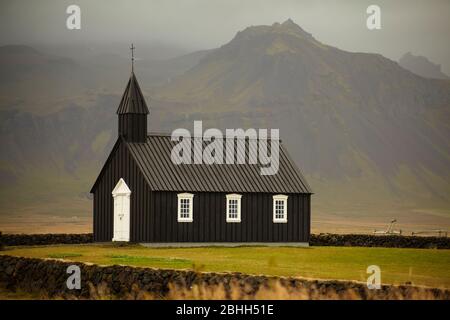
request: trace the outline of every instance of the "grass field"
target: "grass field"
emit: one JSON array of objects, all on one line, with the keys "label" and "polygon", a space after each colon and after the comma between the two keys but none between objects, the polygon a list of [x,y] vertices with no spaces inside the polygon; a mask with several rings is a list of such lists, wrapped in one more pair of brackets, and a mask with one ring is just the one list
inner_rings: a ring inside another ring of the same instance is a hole
[{"label": "grass field", "polygon": [[450,250],[346,247],[316,247],[304,248],[282,247],[243,247],[231,248],[219,247],[197,248],[149,248],[138,245],[118,246],[110,244],[96,245],[67,245],[32,247],[12,247],[1,253],[10,255],[39,258],[50,258],[93,263],[103,265],[115,264],[148,267],[176,269],[193,269],[199,271],[228,272],[233,271],[251,274],[290,276],[319,279],[329,279],[366,281],[367,277],[366,270],[369,265],[378,265],[381,269],[382,284],[402,284],[409,282],[415,285],[421,285],[442,288],[450,288]]}]

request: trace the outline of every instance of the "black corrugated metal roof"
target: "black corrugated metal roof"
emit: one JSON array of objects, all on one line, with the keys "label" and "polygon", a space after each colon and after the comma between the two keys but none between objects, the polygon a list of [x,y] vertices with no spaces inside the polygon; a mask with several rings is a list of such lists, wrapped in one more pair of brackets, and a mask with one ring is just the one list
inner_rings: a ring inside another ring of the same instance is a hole
[{"label": "black corrugated metal roof", "polygon": [[133,113],[136,114],[148,114],[149,112],[143,95],[136,78],[134,72],[132,72],[129,80],[116,113],[119,114]]},{"label": "black corrugated metal roof", "polygon": [[[171,140],[170,135],[158,134],[148,135],[146,143],[135,143],[125,142],[145,177],[151,189],[155,191],[218,192],[256,192],[279,193],[312,193],[311,189],[303,176],[280,142],[280,160],[278,173],[265,176],[260,174],[260,164],[182,164],[176,165],[171,160],[171,149],[179,142]],[[224,152],[226,152],[225,143],[224,144]]]}]

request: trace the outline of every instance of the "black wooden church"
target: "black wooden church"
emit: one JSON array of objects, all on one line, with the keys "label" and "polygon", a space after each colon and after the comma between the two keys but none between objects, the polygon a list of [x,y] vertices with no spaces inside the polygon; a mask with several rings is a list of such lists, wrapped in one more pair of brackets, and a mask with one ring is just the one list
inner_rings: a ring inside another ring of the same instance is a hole
[{"label": "black wooden church", "polygon": [[93,229],[95,241],[126,241],[163,244],[195,245],[212,244],[229,245],[259,243],[270,244],[303,245],[308,244],[310,235],[311,189],[281,143],[279,154],[279,171],[274,175],[261,175],[256,164],[174,164],[171,160],[171,150],[177,142],[171,141],[170,134],[147,134],[147,117],[149,111],[133,70],[117,111],[118,117],[118,138],[91,190],[93,194]]}]

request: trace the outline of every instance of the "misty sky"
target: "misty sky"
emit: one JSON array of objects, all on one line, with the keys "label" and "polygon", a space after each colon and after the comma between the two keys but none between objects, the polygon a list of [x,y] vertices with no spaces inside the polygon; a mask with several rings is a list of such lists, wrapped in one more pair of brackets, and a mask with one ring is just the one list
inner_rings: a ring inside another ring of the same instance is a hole
[{"label": "misty sky", "polygon": [[[339,1],[291,0],[135,0],[120,1],[116,0],[69,0],[41,0],[37,1],[15,0],[0,0],[0,44],[59,45],[106,45],[133,42],[139,46],[152,45],[162,43],[178,46],[188,50],[208,49],[219,46],[231,40],[237,31],[251,25],[270,24],[283,21],[290,18],[320,41],[348,51],[371,52],[380,53],[391,59],[398,60],[400,56],[409,51],[417,55],[424,55],[432,61],[441,64],[444,72],[450,75],[450,0],[343,0]],[[82,9],[82,30],[68,31],[65,25],[67,16],[66,9],[69,4],[78,4]],[[371,3],[381,6],[382,20],[382,30],[370,31],[366,28],[366,9]]]}]

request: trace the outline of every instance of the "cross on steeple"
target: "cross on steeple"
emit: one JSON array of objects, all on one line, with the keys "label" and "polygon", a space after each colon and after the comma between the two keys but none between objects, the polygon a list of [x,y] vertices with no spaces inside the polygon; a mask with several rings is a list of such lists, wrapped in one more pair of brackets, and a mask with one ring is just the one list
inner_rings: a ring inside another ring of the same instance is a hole
[{"label": "cross on steeple", "polygon": [[132,59],[132,72],[134,72],[134,50],[135,48],[133,44],[132,44],[130,48],[132,56],[131,61]]}]

